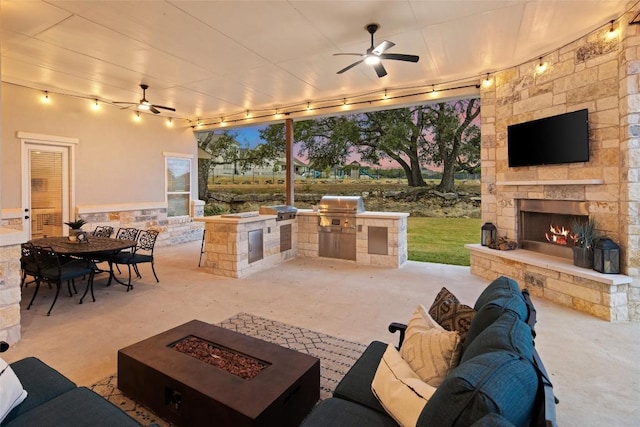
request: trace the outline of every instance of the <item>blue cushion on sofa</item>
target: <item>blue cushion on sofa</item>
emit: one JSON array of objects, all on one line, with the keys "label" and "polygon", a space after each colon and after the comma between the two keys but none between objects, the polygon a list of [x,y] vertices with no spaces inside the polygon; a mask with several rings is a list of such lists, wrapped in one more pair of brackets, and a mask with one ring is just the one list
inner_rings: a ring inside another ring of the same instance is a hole
[{"label": "blue cushion on sofa", "polygon": [[499,414],[515,426],[528,426],[538,387],[538,377],[532,364],[520,356],[504,351],[481,354],[467,361],[451,371],[427,403],[418,420],[417,426],[431,426],[436,420],[438,426],[469,426],[491,413]]},{"label": "blue cushion on sofa", "polygon": [[466,351],[476,337],[496,320],[506,311],[512,311],[518,315],[520,319],[526,322],[528,317],[528,309],[524,298],[515,281],[506,277],[501,276],[490,284],[480,295],[474,306],[477,312],[473,319],[463,345],[462,354]]},{"label": "blue cushion on sofa", "polygon": [[338,398],[329,398],[320,402],[303,422],[300,427],[397,427],[398,425],[393,419],[385,413],[381,413],[356,403]]},{"label": "blue cushion on sofa", "polygon": [[512,310],[520,314],[523,321],[527,320],[528,313],[525,301],[523,296],[516,281],[504,276],[500,276],[487,286],[477,299],[474,308],[477,312],[485,305],[489,303],[500,306],[504,308]]},{"label": "blue cushion on sofa", "polygon": [[382,413],[387,413],[371,390],[371,385],[378,366],[389,344],[378,341],[373,341],[367,348],[335,388],[333,395],[335,397],[355,402]]},{"label": "blue cushion on sofa", "polygon": [[5,419],[3,425],[7,424],[13,419],[64,393],[74,389],[76,385],[57,371],[47,365],[37,358],[33,357],[28,357],[10,364],[12,368],[28,394],[26,399],[9,413]]},{"label": "blue cushion on sofa", "polygon": [[477,356],[494,351],[506,351],[520,355],[530,361],[533,361],[533,337],[531,333],[531,328],[519,318],[517,314],[511,311],[504,311],[500,317],[478,335],[466,349],[461,359],[460,364]]}]

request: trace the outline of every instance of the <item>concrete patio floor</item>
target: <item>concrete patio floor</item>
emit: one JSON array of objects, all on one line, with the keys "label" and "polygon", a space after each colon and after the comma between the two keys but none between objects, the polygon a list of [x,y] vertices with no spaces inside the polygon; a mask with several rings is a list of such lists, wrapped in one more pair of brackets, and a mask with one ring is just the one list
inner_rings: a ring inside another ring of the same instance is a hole
[{"label": "concrete patio floor", "polygon": [[[418,303],[429,306],[442,286],[446,286],[463,302],[471,305],[487,284],[485,280],[471,275],[467,267],[411,262],[397,270],[358,266],[348,262],[325,259],[298,259],[242,279],[230,279],[214,276],[197,267],[200,242],[156,249],[156,269],[161,282],[156,284],[148,264],[140,267],[143,278],[135,281],[131,293],[118,284],[105,288],[106,275],[97,275],[95,286],[96,302],[77,303],[79,297],[70,298],[63,291],[50,317],[45,316],[54,292],[44,286],[30,311],[25,308],[34,290],[33,284],[23,291],[22,316],[22,340],[1,356],[9,362],[28,356],[35,356],[54,367],[80,385],[89,385],[116,372],[118,349],[193,319],[214,323],[219,322],[239,312],[245,312],[364,343],[375,339],[397,343],[397,337],[387,332],[387,325],[393,321],[406,322]],[[559,426],[639,426],[640,415],[640,323],[610,323],[534,297],[538,315],[536,345],[554,384],[555,395],[560,399],[557,411]],[[81,283],[78,290],[82,292],[85,285]]]}]

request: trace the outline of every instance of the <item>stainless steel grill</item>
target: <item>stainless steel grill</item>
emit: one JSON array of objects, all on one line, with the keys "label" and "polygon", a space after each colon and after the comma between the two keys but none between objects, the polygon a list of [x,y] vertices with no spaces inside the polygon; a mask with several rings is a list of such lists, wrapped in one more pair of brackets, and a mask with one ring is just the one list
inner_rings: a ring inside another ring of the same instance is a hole
[{"label": "stainless steel grill", "polygon": [[276,205],[272,206],[261,206],[259,209],[259,214],[268,215],[276,215],[276,221],[280,221],[292,219],[296,218],[297,208],[287,205]]},{"label": "stainless steel grill", "polygon": [[360,196],[323,196],[319,204],[318,228],[319,236],[319,256],[342,259],[356,260],[356,215],[365,211],[363,200]]}]

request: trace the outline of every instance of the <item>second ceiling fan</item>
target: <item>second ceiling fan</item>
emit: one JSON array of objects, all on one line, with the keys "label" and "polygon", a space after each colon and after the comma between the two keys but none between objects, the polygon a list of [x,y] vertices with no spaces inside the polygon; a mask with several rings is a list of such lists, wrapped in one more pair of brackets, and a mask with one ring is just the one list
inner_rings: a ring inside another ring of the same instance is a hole
[{"label": "second ceiling fan", "polygon": [[416,55],[385,53],[384,52],[388,49],[394,46],[395,44],[386,40],[375,46],[374,43],[374,34],[378,29],[380,25],[371,23],[365,27],[371,37],[371,45],[367,50],[365,54],[355,53],[337,53],[333,56],[349,55],[350,56],[359,56],[363,58],[338,71],[337,74],[341,74],[356,66],[363,62],[373,66],[379,78],[384,77],[387,73],[381,61],[383,59],[395,60],[418,63],[420,57]]}]

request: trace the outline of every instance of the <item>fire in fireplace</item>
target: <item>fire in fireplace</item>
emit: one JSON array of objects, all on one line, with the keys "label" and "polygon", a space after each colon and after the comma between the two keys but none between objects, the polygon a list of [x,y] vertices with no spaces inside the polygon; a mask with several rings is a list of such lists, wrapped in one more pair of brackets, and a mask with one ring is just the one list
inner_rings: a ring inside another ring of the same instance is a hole
[{"label": "fire in fireplace", "polygon": [[570,226],[576,221],[583,222],[589,219],[587,202],[555,200],[520,199],[518,203],[518,243],[521,248],[570,259],[572,258],[572,248],[575,243]]}]

